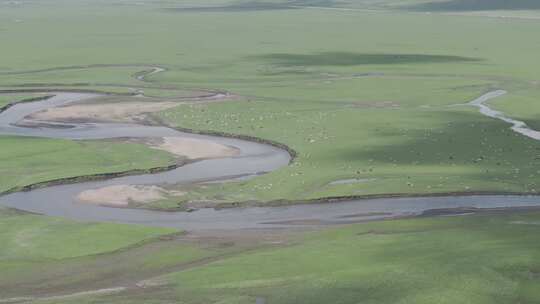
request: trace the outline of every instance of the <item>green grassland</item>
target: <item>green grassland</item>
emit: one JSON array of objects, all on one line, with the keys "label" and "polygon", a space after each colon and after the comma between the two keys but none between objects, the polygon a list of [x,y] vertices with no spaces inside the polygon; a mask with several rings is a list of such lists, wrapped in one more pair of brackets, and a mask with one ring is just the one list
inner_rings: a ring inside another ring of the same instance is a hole
[{"label": "green grassland", "polygon": [[[125,286],[134,286],[138,283],[157,276],[197,266],[253,249],[256,245],[225,241],[215,238],[209,240],[185,237],[183,232],[168,228],[155,228],[144,226],[103,223],[85,223],[31,214],[0,208],[0,274],[0,299],[3,303],[9,298],[33,297],[37,298]],[[16,303],[27,302],[20,299]],[[58,303],[60,299],[52,301]]]},{"label": "green grassland", "polygon": [[27,98],[26,96],[18,95],[16,96],[1,96],[0,99],[0,107],[20,100],[23,99]]},{"label": "green grassland", "polygon": [[56,179],[106,173],[123,172],[138,169],[148,169],[167,166],[175,163],[174,157],[167,153],[156,151],[139,144],[127,144],[93,141],[74,141],[37,138],[2,136],[0,140],[0,192],[15,188]]},{"label": "green grassland", "polygon": [[33,261],[42,260],[58,260],[72,258],[87,255],[94,255],[119,249],[158,236],[177,232],[173,229],[144,227],[132,225],[102,224],[92,223],[84,224],[61,219],[36,215],[5,209],[0,209],[0,238],[3,245],[0,251],[0,260],[6,261],[21,260]]},{"label": "green grassland", "polygon": [[[291,166],[249,181],[192,187],[184,200],[245,201],[301,200],[331,196],[363,195],[397,193],[412,194],[485,191],[538,193],[540,187],[538,164],[540,143],[511,132],[508,124],[481,116],[476,109],[463,104],[489,90],[503,88],[510,93],[490,102],[493,107],[540,129],[539,14],[536,0],[499,1],[495,0],[363,0],[237,1],[224,0],[186,1],[140,1],[37,0],[0,2],[0,89],[56,88],[87,89],[130,94],[142,88],[149,95],[159,97],[185,96],[198,89],[225,90],[242,96],[237,101],[181,106],[157,115],[167,124],[186,128],[250,135],[281,142],[299,153]],[[175,230],[110,224],[81,223],[0,209],[0,298],[66,294],[127,285],[131,288],[121,293],[35,300],[39,303],[256,303],[258,298],[267,303],[539,303],[540,212],[491,213],[458,217],[421,218],[359,224],[312,233],[281,245],[247,252],[237,243],[186,241]],[[165,166],[175,161],[170,155],[137,145],[94,141],[71,141],[16,137],[0,137],[0,191],[57,178]],[[155,64],[168,70],[139,81],[133,76]],[[136,283],[151,278],[160,286],[136,287]],[[0,105],[27,96],[23,93],[0,99]],[[177,207],[178,201],[160,202],[159,208]],[[333,181],[356,179],[355,183],[337,184]]]},{"label": "green grassland", "polygon": [[538,292],[537,259],[539,252],[537,230],[538,212],[529,215],[507,216],[478,216],[461,218],[429,219],[365,224],[319,234],[298,246],[240,256],[200,268],[168,276],[169,281],[175,282],[180,295],[193,293],[199,296],[201,304],[205,302],[204,298],[219,299],[224,303],[252,303],[254,296],[266,298],[269,303],[398,303],[534,303],[540,296]]},{"label": "green grassland", "polygon": [[[264,299],[266,303],[311,303],[416,303],[537,303],[540,297],[538,289],[539,280],[538,271],[540,213],[534,211],[529,213],[483,214],[460,217],[426,218],[358,224],[322,232],[311,233],[285,246],[274,248],[260,248],[253,252],[241,253],[178,272],[171,270],[150,280],[163,285],[130,290],[110,295],[81,295],[69,298],[40,301],[36,303],[235,303],[254,303],[259,299]],[[183,260],[182,251],[177,248],[177,257],[172,259]],[[106,254],[93,259],[108,259]],[[51,280],[52,285],[62,280]],[[155,257],[146,256],[154,261]]]},{"label": "green grassland", "polygon": [[[158,237],[175,233],[174,229],[157,228],[129,225],[85,223],[80,223],[54,218],[23,213],[6,209],[0,209],[0,240],[2,244],[0,251],[0,285],[3,286],[0,297],[4,298],[15,294],[26,295],[30,294],[29,286],[34,286],[36,292],[41,289],[47,289],[54,290],[56,285],[65,284],[75,284],[99,275],[99,271],[106,272],[126,266],[120,261],[114,262],[114,258],[118,259],[122,254],[122,250],[133,247],[134,251],[145,244],[150,243]],[[108,260],[108,264],[95,264],[98,259],[103,263]],[[186,250],[186,256],[194,252]],[[52,282],[48,281],[53,277],[57,278]],[[178,257],[183,253],[177,251]],[[77,276],[69,275],[70,271]],[[133,256],[131,262],[137,258]]]},{"label": "green grassland", "polygon": [[36,98],[42,97],[46,97],[46,95],[42,94],[8,94],[4,95],[0,95],[0,108],[1,108],[10,104],[13,104],[19,102],[23,102],[35,99]]},{"label": "green grassland", "polygon": [[[459,100],[468,101],[481,93],[475,89],[454,92],[451,87],[464,84],[450,80],[426,81],[414,87],[420,91],[392,90],[392,85],[408,83],[406,80],[355,80],[359,102],[347,101],[318,104],[299,101],[285,107],[282,102],[234,102],[208,106],[204,105],[184,106],[161,115],[166,121],[175,121],[181,126],[197,129],[206,129],[260,136],[282,142],[296,149],[299,156],[291,166],[252,181],[208,186],[192,191],[186,199],[201,199],[224,200],[224,193],[231,194],[230,200],[239,201],[289,199],[298,200],[329,196],[393,193],[426,193],[482,191],[537,192],[537,158],[540,145],[536,142],[515,134],[504,123],[480,116],[474,108],[450,104]],[[415,92],[432,96],[439,104],[421,105],[415,97]],[[368,88],[376,82],[389,84],[377,95],[370,91],[362,92],[362,83]],[[358,183],[335,185],[332,181],[358,179]]]}]

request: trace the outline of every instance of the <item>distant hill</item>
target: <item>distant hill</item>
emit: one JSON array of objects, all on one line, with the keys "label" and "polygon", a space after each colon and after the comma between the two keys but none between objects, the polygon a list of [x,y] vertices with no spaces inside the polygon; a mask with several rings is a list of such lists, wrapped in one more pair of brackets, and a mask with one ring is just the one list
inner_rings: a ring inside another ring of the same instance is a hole
[{"label": "distant hill", "polygon": [[540,0],[451,0],[449,1],[438,1],[418,4],[405,7],[408,9],[420,11],[469,11],[492,10],[535,10],[540,9]]}]

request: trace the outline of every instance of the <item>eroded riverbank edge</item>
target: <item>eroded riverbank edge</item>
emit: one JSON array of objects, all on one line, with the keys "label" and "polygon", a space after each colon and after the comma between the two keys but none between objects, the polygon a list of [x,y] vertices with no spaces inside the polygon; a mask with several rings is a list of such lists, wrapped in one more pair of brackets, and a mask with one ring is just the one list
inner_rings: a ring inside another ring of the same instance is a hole
[{"label": "eroded riverbank edge", "polygon": [[25,192],[53,186],[74,184],[78,183],[94,181],[99,181],[128,176],[159,173],[173,170],[189,163],[187,160],[186,162],[164,166],[156,167],[145,169],[135,169],[119,172],[101,173],[54,179],[52,180],[34,183],[22,186],[17,186],[4,191],[0,193],[0,197],[6,195],[18,192]]},{"label": "eroded riverbank edge", "polygon": [[393,193],[371,194],[361,195],[339,196],[325,197],[309,199],[290,200],[284,199],[257,202],[252,201],[228,203],[226,202],[217,204],[214,208],[217,209],[224,209],[240,207],[240,208],[257,207],[280,207],[298,205],[323,204],[337,204],[345,202],[354,201],[385,199],[416,198],[440,198],[487,196],[506,196],[537,197],[540,201],[540,192],[531,193],[521,192],[489,191],[458,191],[454,192],[415,193]]},{"label": "eroded riverbank edge", "polygon": [[[51,98],[55,96],[56,95],[46,95],[44,96],[40,96],[27,98],[12,102],[9,103],[1,107],[0,108],[0,114],[10,108],[19,104],[32,102],[46,100]],[[0,94],[5,94],[4,92],[0,90]],[[16,93],[25,93],[23,92],[13,92]]]}]

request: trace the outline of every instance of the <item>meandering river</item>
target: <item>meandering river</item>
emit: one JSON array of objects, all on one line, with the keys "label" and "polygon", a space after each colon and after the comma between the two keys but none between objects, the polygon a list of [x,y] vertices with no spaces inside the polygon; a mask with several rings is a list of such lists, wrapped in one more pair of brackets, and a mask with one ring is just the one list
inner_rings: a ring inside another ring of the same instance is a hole
[{"label": "meandering river", "polygon": [[[16,105],[0,114],[0,135],[14,135],[69,139],[106,139],[124,137],[179,137],[200,138],[235,147],[241,151],[238,156],[198,161],[167,172],[115,178],[108,180],[47,187],[26,192],[11,193],[0,197],[0,205],[37,213],[85,221],[100,221],[173,227],[189,230],[234,229],[261,228],[345,223],[357,221],[416,215],[432,209],[525,207],[530,206],[540,206],[540,198],[533,196],[464,196],[366,199],[332,203],[309,204],[275,207],[253,207],[216,210],[207,208],[189,212],[170,212],[108,207],[78,203],[75,198],[82,191],[116,185],[144,185],[194,183],[200,181],[222,180],[232,176],[248,177],[275,170],[287,165],[291,159],[288,152],[273,146],[244,140],[212,136],[189,134],[165,127],[115,123],[74,123],[58,125],[54,122],[44,122],[40,127],[26,127],[17,125],[22,119],[35,112],[72,103],[85,101],[99,96],[95,94],[58,92],[54,97],[46,100]],[[539,132],[527,128],[525,124],[505,117],[502,113],[494,111],[485,105],[486,100],[503,95],[502,91],[495,91],[484,95],[469,104],[480,107],[482,114],[512,123],[515,131],[531,137]]]}]

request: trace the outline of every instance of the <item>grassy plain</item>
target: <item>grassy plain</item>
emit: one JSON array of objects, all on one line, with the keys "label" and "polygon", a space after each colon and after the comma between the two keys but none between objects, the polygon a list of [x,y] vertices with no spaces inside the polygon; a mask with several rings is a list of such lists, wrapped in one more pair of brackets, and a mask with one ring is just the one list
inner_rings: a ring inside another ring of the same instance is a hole
[{"label": "grassy plain", "polygon": [[[504,214],[492,213],[460,217],[424,218],[359,224],[308,234],[285,246],[259,249],[251,252],[241,252],[178,271],[171,269],[153,278],[147,277],[147,288],[134,288],[107,295],[83,295],[39,301],[35,303],[232,303],[237,304],[262,302],[283,304],[296,303],[416,303],[536,303],[540,297],[537,287],[539,283],[538,269],[540,212],[535,211]],[[128,255],[129,251],[137,251],[138,246],[125,250],[124,264],[131,264],[137,256],[139,265],[164,265],[181,263],[192,250],[201,256],[224,249],[215,248],[209,251],[186,246],[175,248],[175,255],[170,254],[168,259],[155,259],[159,256]],[[72,266],[85,263],[88,259],[107,260],[110,256],[105,254],[86,258],[59,260]],[[59,278],[54,278],[47,283],[60,288],[75,288],[78,284],[68,285]],[[160,248],[174,248],[171,241],[162,240]],[[82,273],[71,277],[76,282],[86,274]],[[113,267],[108,274],[113,277],[118,269]],[[13,238],[17,235],[10,232],[7,237]],[[138,274],[140,268],[130,270]],[[66,245],[73,241],[68,239]]]},{"label": "grassy plain", "polygon": [[[478,95],[476,89],[434,97],[439,104],[422,104],[416,100],[412,91],[409,95],[402,90],[391,91],[392,84],[407,84],[406,80],[370,80],[357,80],[358,96],[375,94],[367,89],[376,82],[387,82],[389,90],[380,90],[379,97],[359,97],[359,102],[347,101],[315,105],[309,102],[299,102],[286,106],[279,102],[234,102],[208,106],[204,105],[186,106],[161,114],[168,121],[177,121],[180,125],[195,129],[207,129],[261,136],[282,142],[296,149],[300,156],[291,166],[252,181],[209,186],[191,192],[188,198],[222,200],[224,193],[234,195],[229,199],[237,201],[314,198],[328,196],[377,194],[386,193],[425,193],[483,191],[536,192],[538,188],[536,160],[540,146],[537,142],[515,134],[504,123],[479,116],[474,108],[450,104],[458,100],[468,101]],[[424,94],[435,96],[449,86],[463,84],[455,81],[426,81],[414,87]],[[332,182],[351,179],[359,181],[347,184],[336,184]],[[362,94],[362,82],[369,93]],[[376,100],[369,103],[361,100]]]},{"label": "grassy plain", "polygon": [[[203,88],[226,90],[242,96],[241,101],[185,106],[158,115],[169,124],[188,128],[252,135],[285,143],[299,153],[292,166],[249,181],[193,188],[185,200],[246,201],[298,200],[331,196],[380,194],[491,191],[538,193],[540,143],[513,133],[507,124],[481,116],[475,108],[461,105],[493,88],[505,89],[510,93],[490,103],[497,108],[540,129],[539,29],[539,15],[535,0],[516,0],[512,9],[503,6],[509,1],[422,1],[418,0],[314,1],[275,2],[187,1],[84,1],[0,1],[0,38],[3,46],[0,61],[0,85],[1,89],[53,88],[88,89],[127,93],[142,88],[155,96],[172,96]],[[486,214],[455,218],[416,219],[362,224],[316,233],[283,248],[266,249],[222,259],[215,256],[234,254],[237,244],[192,245],[171,237],[153,238],[173,232],[169,230],[102,224],[82,224],[1,210],[0,223],[0,253],[0,298],[30,295],[45,296],[127,285],[132,288],[115,295],[82,295],[72,298],[44,299],[42,303],[256,303],[258,298],[268,303],[434,303],[538,303],[540,213]],[[27,138],[0,137],[0,190],[61,177],[162,166],[173,161],[169,155],[134,145]],[[166,67],[166,72],[148,76],[145,83],[132,76],[154,64]],[[156,276],[167,285],[138,289],[132,284]],[[210,257],[220,260],[206,265],[191,263]],[[354,183],[334,183],[353,179]]]},{"label": "grassy plain", "polygon": [[[9,209],[0,208],[0,240],[2,244],[0,251],[0,300],[4,303],[25,303],[42,298],[81,293],[91,295],[94,290],[124,288],[136,289],[140,286],[154,286],[144,281],[161,275],[195,267],[257,248],[264,248],[264,237],[258,236],[246,239],[194,236],[175,229],[105,223],[86,223],[20,212]],[[62,297],[51,299],[52,303],[62,303]]]},{"label": "grassy plain", "polygon": [[[3,286],[0,295],[2,299],[15,295],[33,295],[40,292],[54,292],[56,286],[70,284],[77,289],[86,289],[85,282],[90,281],[101,273],[117,270],[125,265],[118,261],[114,264],[114,254],[121,255],[123,249],[133,246],[135,250],[160,236],[176,233],[174,229],[154,228],[130,225],[83,223],[78,223],[61,219],[23,213],[6,209],[0,209],[0,240],[2,244],[0,251],[0,285]],[[96,264],[98,259],[105,264]],[[132,262],[138,258],[132,257]]]},{"label": "grassy plain", "polygon": [[152,150],[143,145],[137,144],[127,144],[93,141],[76,141],[8,136],[1,136],[0,141],[0,192],[14,188],[57,179],[105,173],[121,172],[139,169],[148,169],[167,166],[175,163],[174,157],[167,153]]},{"label": "grassy plain", "polygon": [[20,95],[18,96],[1,96],[0,99],[0,107],[4,106],[10,103],[14,102],[18,100],[20,100],[26,98]]},{"label": "grassy plain", "polygon": [[61,219],[30,214],[7,209],[0,209],[0,237],[3,245],[0,252],[0,259],[5,261],[20,260],[36,261],[41,260],[56,260],[73,258],[86,255],[94,255],[115,250],[158,236],[177,232],[173,229],[154,228],[132,225],[125,225],[93,223],[84,224]]},{"label": "grassy plain", "polygon": [[269,303],[454,303],[533,303],[539,299],[537,271],[538,267],[537,258],[540,251],[537,234],[539,213],[498,216],[477,216],[454,218],[421,219],[363,224],[317,234],[298,246],[239,256],[203,267],[168,276],[169,281],[176,283],[178,294],[194,294],[200,303],[219,299],[224,303],[252,303],[256,297],[264,298]]}]

